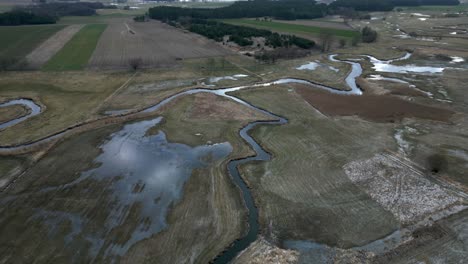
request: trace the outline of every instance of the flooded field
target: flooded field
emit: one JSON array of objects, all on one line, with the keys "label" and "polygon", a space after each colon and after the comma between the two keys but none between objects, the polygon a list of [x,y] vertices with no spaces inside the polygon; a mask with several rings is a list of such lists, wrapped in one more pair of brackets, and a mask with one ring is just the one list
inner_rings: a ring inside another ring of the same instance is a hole
[{"label": "flooded field", "polygon": [[[370,13],[370,19],[344,21],[340,16],[295,21],[303,25],[323,25],[356,30],[368,26],[378,31],[378,38],[374,43],[356,42],[351,39],[331,39],[329,53],[315,47],[305,56],[261,61],[243,51],[156,21],[137,23],[126,17],[108,17],[100,22],[109,24],[85,72],[2,72],[0,80],[0,187],[0,249],[2,262],[155,263],[462,263],[467,253],[467,217],[468,111],[466,90],[468,61],[465,13],[445,15],[437,11],[406,10]],[[155,50],[141,60],[141,67],[127,71],[129,60]],[[187,41],[196,43],[179,56],[173,51],[184,50]],[[168,42],[156,37],[158,32],[170,37]],[[109,45],[111,39],[124,39],[119,45]],[[184,40],[173,46],[174,39]]]}]

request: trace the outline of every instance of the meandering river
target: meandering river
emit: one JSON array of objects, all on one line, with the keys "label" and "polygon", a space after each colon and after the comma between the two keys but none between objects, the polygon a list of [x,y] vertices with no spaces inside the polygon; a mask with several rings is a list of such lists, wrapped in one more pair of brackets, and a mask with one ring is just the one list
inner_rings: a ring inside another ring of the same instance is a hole
[{"label": "meandering river", "polygon": [[[357,62],[346,60],[340,60],[336,59],[336,55],[332,55],[328,58],[333,61],[338,61],[351,65],[351,70],[346,79],[349,90],[342,90],[305,80],[301,79],[289,78],[281,79],[274,81],[255,84],[214,90],[211,89],[199,88],[189,90],[175,94],[165,99],[160,102],[140,111],[144,113],[154,112],[175,99],[184,96],[199,93],[210,93],[227,98],[263,113],[270,117],[270,121],[258,121],[250,123],[241,129],[239,133],[243,140],[255,151],[257,155],[237,160],[232,160],[228,163],[227,168],[229,173],[236,185],[240,188],[245,205],[248,210],[248,229],[245,235],[241,238],[237,240],[214,260],[214,263],[228,263],[240,252],[247,248],[250,244],[256,240],[259,232],[258,211],[256,207],[250,190],[246,183],[239,174],[238,167],[243,164],[253,161],[266,161],[271,159],[271,155],[260,146],[249,134],[251,130],[260,125],[281,125],[287,123],[287,119],[250,104],[243,100],[230,94],[232,92],[238,91],[250,88],[263,87],[284,84],[301,84],[316,88],[325,90],[332,93],[343,95],[360,95],[363,93],[356,83],[356,78],[362,74],[362,70],[361,65]],[[16,104],[21,104],[31,109],[31,114],[8,122],[0,125],[0,129],[11,126],[40,113],[41,107],[30,100],[24,99],[17,99],[0,105],[0,107]],[[37,141],[17,146],[8,146],[0,147],[0,153],[3,151],[9,151],[22,148],[26,148],[52,140],[56,139],[72,129],[77,129],[81,126],[78,125]],[[388,64],[397,60],[381,62],[369,57],[372,63],[379,63]],[[155,232],[160,230],[162,224],[154,226]],[[142,238],[146,238],[148,234],[138,235],[136,239]],[[111,140],[106,146],[110,149],[113,145]],[[116,134],[116,138],[125,136],[126,133],[121,134]],[[119,116],[129,115],[134,113],[124,113]],[[406,55],[398,60],[410,57]],[[155,142],[164,141],[158,138]],[[105,156],[101,156],[103,160],[108,158]],[[126,129],[133,128],[130,124]],[[221,156],[226,155],[225,150]],[[119,252],[120,255],[125,252]],[[87,177],[85,173],[83,177]]]},{"label": "meandering river", "polygon": [[17,124],[27,119],[37,115],[41,113],[41,107],[32,100],[28,99],[14,99],[16,100],[11,100],[0,104],[0,108],[5,107],[16,105],[21,105],[29,109],[30,109],[30,113],[24,116],[5,122],[0,124],[0,130]]}]

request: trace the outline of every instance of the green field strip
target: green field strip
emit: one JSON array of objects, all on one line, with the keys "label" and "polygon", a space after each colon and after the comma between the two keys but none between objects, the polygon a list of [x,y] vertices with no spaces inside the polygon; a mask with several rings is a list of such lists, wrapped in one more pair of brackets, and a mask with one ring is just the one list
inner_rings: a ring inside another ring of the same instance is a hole
[{"label": "green field strip", "polygon": [[267,21],[260,21],[248,19],[227,19],[225,20],[221,20],[222,22],[241,26],[248,26],[262,29],[266,29],[285,33],[296,34],[303,34],[318,35],[325,31],[336,36],[350,38],[358,35],[358,31],[340,29],[328,28],[305,25],[292,24],[279,22]]},{"label": "green field strip", "polygon": [[5,58],[22,58],[28,54],[43,42],[60,30],[65,27],[62,25],[37,25],[33,26],[0,26],[0,34],[1,38],[0,45],[0,57]]},{"label": "green field strip", "polygon": [[105,24],[91,24],[84,27],[55,55],[41,68],[46,71],[59,71],[78,70],[82,70],[87,64],[95,49],[101,35],[108,25]]}]

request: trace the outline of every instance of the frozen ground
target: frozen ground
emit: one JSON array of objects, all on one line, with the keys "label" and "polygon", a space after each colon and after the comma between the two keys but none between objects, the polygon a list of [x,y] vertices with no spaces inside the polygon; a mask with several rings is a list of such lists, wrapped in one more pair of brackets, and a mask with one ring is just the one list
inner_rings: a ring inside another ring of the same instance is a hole
[{"label": "frozen ground", "polygon": [[430,181],[421,173],[402,161],[386,154],[377,154],[370,159],[350,162],[343,167],[350,180],[361,188],[386,209],[390,211],[398,219],[403,223],[411,223],[420,219],[429,214],[434,213],[457,203],[459,199],[440,186]]}]

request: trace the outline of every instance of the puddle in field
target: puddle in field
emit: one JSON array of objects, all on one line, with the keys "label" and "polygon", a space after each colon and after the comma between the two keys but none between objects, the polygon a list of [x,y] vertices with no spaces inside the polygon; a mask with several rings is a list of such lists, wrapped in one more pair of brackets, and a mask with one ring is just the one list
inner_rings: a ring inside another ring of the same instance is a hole
[{"label": "puddle in field", "polygon": [[468,168],[468,152],[464,150],[460,149],[451,149],[447,152],[452,156],[456,157],[465,161],[464,167]]},{"label": "puddle in field", "polygon": [[379,81],[379,80],[384,81],[397,82],[395,83],[409,84],[408,82],[400,79],[387,77],[384,77],[380,75],[370,75],[370,76],[366,78],[370,80],[375,80]]},{"label": "puddle in field", "polygon": [[283,247],[287,249],[292,249],[297,251],[300,253],[299,262],[301,264],[305,263],[310,264],[316,264],[329,263],[329,261],[335,257],[336,253],[336,249],[323,244],[317,243],[312,241],[302,240],[287,240],[283,242]]},{"label": "puddle in field", "polygon": [[297,70],[315,70],[319,67],[325,67],[329,69],[330,71],[339,72],[339,69],[336,68],[330,65],[323,64],[321,63],[318,60],[314,62],[309,62],[305,64],[301,65],[300,66],[295,68]]},{"label": "puddle in field", "polygon": [[411,13],[412,15],[422,17],[430,17],[430,15],[426,15],[421,13]]},{"label": "puddle in field", "polygon": [[[160,132],[154,135],[147,135],[147,130],[161,122],[161,117],[152,120],[142,121],[125,125],[122,130],[114,133],[100,147],[102,152],[94,161],[97,167],[81,173],[80,177],[73,181],[62,186],[43,189],[42,192],[55,191],[64,191],[90,179],[109,183],[107,189],[111,196],[108,201],[109,212],[105,221],[105,225],[95,234],[86,234],[86,240],[91,243],[90,256],[94,257],[100,254],[107,256],[123,256],[132,245],[161,231],[167,226],[166,215],[170,207],[182,197],[184,185],[192,174],[193,170],[206,167],[212,162],[227,157],[232,150],[231,144],[225,143],[192,147],[182,144],[168,142],[164,133]],[[127,226],[126,221],[136,221],[137,225],[130,233],[129,239],[122,244],[116,244],[112,241],[107,241],[110,232],[121,225]],[[132,219],[129,215],[131,207],[139,204],[139,209],[137,219]],[[54,212],[51,216],[52,225],[64,217],[63,213]],[[73,237],[87,226],[75,221]],[[43,212],[36,216],[49,221]],[[71,218],[66,214],[67,219]]]},{"label": "puddle in field", "polygon": [[373,69],[378,72],[401,73],[426,73],[430,74],[441,73],[443,72],[445,68],[441,67],[424,66],[408,65],[396,65],[392,64],[393,62],[405,60],[410,58],[412,54],[408,53],[406,55],[400,58],[391,60],[380,60],[372,56],[366,55],[365,57],[369,58],[370,61],[373,65]]},{"label": "puddle in field", "polygon": [[465,61],[464,58],[456,56],[451,56],[452,61],[450,62],[453,63],[460,63]]},{"label": "puddle in field", "polygon": [[216,83],[223,80],[233,80],[235,81],[241,78],[245,78],[249,76],[248,75],[242,74],[236,74],[231,76],[213,77],[209,78],[209,83]]},{"label": "puddle in field", "polygon": [[304,64],[296,68],[298,70],[314,70],[318,67],[321,66],[316,62],[311,62]]},{"label": "puddle in field", "polygon": [[48,236],[52,237],[58,234],[59,228],[63,222],[69,222],[71,226],[71,230],[64,238],[65,244],[69,244],[81,231],[83,227],[83,218],[76,214],[66,212],[52,211],[41,209],[35,209],[35,213],[29,220],[29,221],[33,220],[40,221],[46,225],[48,229]]},{"label": "puddle in field", "polygon": [[[331,263],[330,260],[333,260],[339,251],[345,251],[342,249],[332,247],[312,241],[306,240],[287,240],[283,242],[283,247],[287,249],[292,249],[300,252],[299,263],[304,264],[310,264],[317,263],[315,264]],[[365,245],[351,248],[347,250],[349,255],[353,254],[350,252],[372,252],[376,254],[380,254],[383,253],[389,249],[395,247],[402,242],[403,238],[401,230],[397,230],[385,237],[371,242]]]},{"label": "puddle in field", "polygon": [[407,84],[409,88],[411,88],[420,92],[431,98],[433,97],[433,94],[430,92],[425,91],[418,88],[414,85],[404,80],[399,79],[397,78],[385,77],[381,75],[368,75],[370,76],[366,78],[369,80],[378,81],[386,81],[404,84]]}]

